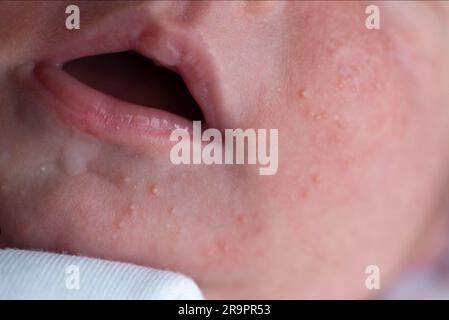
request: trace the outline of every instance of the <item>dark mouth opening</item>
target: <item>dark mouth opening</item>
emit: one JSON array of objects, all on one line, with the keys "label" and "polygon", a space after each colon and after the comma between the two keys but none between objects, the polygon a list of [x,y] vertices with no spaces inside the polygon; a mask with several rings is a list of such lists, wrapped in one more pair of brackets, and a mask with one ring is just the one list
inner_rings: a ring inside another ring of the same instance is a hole
[{"label": "dark mouth opening", "polygon": [[204,121],[204,116],[199,106],[191,94],[181,76],[171,70],[157,65],[151,60],[133,51],[126,51],[117,53],[112,53],[80,58],[66,63],[63,68],[66,72],[85,84],[99,91],[119,99],[136,104],[164,110],[188,119]]}]

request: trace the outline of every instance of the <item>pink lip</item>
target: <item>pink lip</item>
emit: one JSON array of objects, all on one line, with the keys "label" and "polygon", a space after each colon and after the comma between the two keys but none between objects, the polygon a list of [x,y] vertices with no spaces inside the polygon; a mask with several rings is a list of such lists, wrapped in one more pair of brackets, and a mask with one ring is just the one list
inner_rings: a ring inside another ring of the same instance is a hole
[{"label": "pink lip", "polygon": [[55,114],[67,125],[89,133],[99,138],[122,144],[145,146],[160,144],[171,144],[169,137],[172,130],[180,127],[191,131],[192,121],[156,108],[137,105],[120,100],[102,93],[83,84],[62,70],[61,66],[66,62],[81,57],[130,50],[134,50],[166,67],[177,71],[183,78],[192,94],[200,106],[205,117],[206,126],[218,127],[217,118],[219,101],[218,96],[218,83],[212,59],[204,42],[194,33],[172,29],[153,23],[148,15],[131,11],[115,18],[122,22],[118,26],[114,20],[108,21],[88,32],[65,43],[36,63],[34,70],[35,87],[42,98],[39,103]]}]

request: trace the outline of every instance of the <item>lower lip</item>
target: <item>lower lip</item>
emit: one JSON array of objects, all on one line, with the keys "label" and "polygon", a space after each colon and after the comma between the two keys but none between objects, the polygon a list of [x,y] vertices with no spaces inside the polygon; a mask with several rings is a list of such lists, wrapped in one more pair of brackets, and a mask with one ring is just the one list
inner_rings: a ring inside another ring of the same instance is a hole
[{"label": "lower lip", "polygon": [[174,129],[181,128],[191,131],[192,122],[186,119],[159,109],[141,106],[126,102],[104,94],[85,85],[63,71],[60,67],[51,65],[37,65],[34,69],[35,82],[43,99],[41,103],[57,116],[67,125],[88,133],[102,139],[115,143],[147,147],[151,145],[171,145],[170,134]]}]

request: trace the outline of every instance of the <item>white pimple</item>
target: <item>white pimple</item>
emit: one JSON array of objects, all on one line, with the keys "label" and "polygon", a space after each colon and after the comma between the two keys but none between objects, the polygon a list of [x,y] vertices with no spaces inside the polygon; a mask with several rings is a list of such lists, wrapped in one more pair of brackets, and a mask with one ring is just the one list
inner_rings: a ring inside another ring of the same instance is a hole
[{"label": "white pimple", "polygon": [[137,213],[137,206],[134,204],[130,204],[128,210],[129,208],[129,213],[133,216],[135,216]]},{"label": "white pimple", "polygon": [[54,171],[56,167],[55,163],[50,162],[46,162],[44,163],[43,163],[36,169],[38,174],[40,174],[40,176],[45,176],[53,172],[55,172]]},{"label": "white pimple", "polygon": [[334,123],[336,124],[338,128],[343,129],[345,129],[346,125],[345,124],[341,118],[341,117],[337,115],[336,114],[333,118]]},{"label": "white pimple", "polygon": [[328,119],[326,118],[328,117],[326,112],[320,112],[322,113],[318,113],[314,115],[314,120],[319,121],[324,119]]}]

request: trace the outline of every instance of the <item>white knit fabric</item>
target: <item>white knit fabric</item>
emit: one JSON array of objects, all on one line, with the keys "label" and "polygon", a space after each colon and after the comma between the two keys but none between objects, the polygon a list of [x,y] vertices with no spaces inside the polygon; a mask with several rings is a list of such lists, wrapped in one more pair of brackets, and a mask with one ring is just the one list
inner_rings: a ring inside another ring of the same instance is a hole
[{"label": "white knit fabric", "polygon": [[197,285],[192,279],[177,273],[153,269],[129,264],[77,256],[34,251],[7,249],[0,249],[0,299],[165,299],[203,299],[202,295]]},{"label": "white knit fabric", "polygon": [[435,300],[449,300],[449,279],[448,275],[444,275],[431,268],[419,270],[405,274],[397,281],[395,285],[390,288],[383,297],[383,299],[394,300],[398,299],[413,300],[426,300],[430,299]]}]

